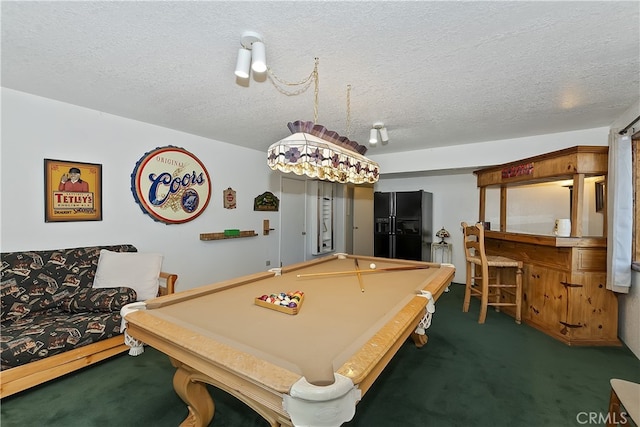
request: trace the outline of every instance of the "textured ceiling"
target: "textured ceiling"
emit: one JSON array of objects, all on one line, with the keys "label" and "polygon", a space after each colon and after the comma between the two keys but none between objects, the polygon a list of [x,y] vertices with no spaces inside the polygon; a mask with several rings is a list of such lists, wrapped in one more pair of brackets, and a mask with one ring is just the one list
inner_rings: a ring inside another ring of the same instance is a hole
[{"label": "textured ceiling", "polygon": [[264,76],[252,77],[248,83],[237,81],[233,72],[242,32],[249,29],[263,34],[269,66],[278,77],[291,82],[301,81],[312,72],[315,57],[319,57],[319,124],[347,136],[347,85],[351,85],[350,99],[351,139],[365,144],[373,121],[383,121],[389,130],[390,144],[369,149],[369,155],[607,126],[640,97],[639,2],[391,2],[263,1],[122,2],[2,1],[2,86],[238,145],[264,150],[272,143],[290,134],[286,126],[289,121],[313,119],[313,87],[295,97],[283,94]]}]

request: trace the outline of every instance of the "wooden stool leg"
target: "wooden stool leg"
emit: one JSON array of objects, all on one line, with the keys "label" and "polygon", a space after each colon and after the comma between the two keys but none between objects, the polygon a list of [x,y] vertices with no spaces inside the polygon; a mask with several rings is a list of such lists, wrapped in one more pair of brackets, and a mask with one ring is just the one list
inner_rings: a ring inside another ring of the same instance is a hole
[{"label": "wooden stool leg", "polygon": [[[498,285],[495,289],[496,294],[495,297],[495,301],[496,303],[500,303],[501,297],[501,290],[500,285],[502,285],[501,272],[501,268],[499,267],[495,267],[496,273],[496,285]],[[495,310],[496,312],[500,312],[500,306],[495,306]]]},{"label": "wooden stool leg", "polygon": [[479,321],[478,323],[482,324],[485,322],[486,318],[488,304],[488,300],[489,294],[488,296],[489,289],[488,284],[489,280],[488,275],[488,269],[483,268],[482,275],[482,285],[481,304]]},{"label": "wooden stool leg", "polygon": [[516,276],[516,296],[515,294],[516,302],[516,323],[521,324],[522,299],[522,269],[517,267]]},{"label": "wooden stool leg", "polygon": [[467,262],[465,292],[463,306],[463,312],[468,312],[470,304],[471,292],[471,288],[473,277],[473,272],[474,266],[471,262]]}]

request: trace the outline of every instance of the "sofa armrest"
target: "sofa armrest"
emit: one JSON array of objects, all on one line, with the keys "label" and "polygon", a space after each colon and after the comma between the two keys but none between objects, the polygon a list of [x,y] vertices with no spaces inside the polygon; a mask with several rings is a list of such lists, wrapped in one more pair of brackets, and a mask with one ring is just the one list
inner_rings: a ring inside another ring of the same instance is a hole
[{"label": "sofa armrest", "polygon": [[62,310],[72,313],[97,312],[109,312],[118,311],[124,306],[136,301],[136,291],[127,287],[119,287],[117,288],[87,288],[70,297],[62,299],[59,306]]},{"label": "sofa armrest", "polygon": [[159,278],[164,280],[165,284],[164,286],[160,285],[158,292],[158,296],[161,296],[175,293],[175,283],[178,278],[177,274],[173,274],[165,272],[160,272]]}]

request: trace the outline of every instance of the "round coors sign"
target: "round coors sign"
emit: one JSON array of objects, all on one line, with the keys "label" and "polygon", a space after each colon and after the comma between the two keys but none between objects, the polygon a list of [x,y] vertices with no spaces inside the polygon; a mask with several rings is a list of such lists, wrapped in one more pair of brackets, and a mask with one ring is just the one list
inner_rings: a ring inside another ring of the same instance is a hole
[{"label": "round coors sign", "polygon": [[204,211],[210,201],[211,187],[210,179],[206,169],[197,157],[182,148],[167,146],[146,153],[137,163],[131,176],[132,182],[131,188],[135,199],[143,211],[157,221],[172,224],[183,223],[194,219]]}]

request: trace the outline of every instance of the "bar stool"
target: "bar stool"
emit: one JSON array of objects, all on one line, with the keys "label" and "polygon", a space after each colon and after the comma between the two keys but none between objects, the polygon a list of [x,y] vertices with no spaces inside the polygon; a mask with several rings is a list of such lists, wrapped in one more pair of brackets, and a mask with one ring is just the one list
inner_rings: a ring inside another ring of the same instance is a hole
[{"label": "bar stool", "polygon": [[637,425],[640,421],[640,384],[634,383],[629,381],[618,379],[610,379],[611,390],[607,423],[607,427],[622,425],[629,425],[629,418]]},{"label": "bar stool", "polygon": [[[462,222],[465,255],[466,261],[466,284],[463,308],[463,312],[468,312],[472,295],[480,297],[481,305],[480,314],[478,323],[484,324],[488,306],[494,306],[498,312],[501,306],[515,306],[515,322],[521,324],[522,288],[522,274],[523,262],[501,256],[486,255],[484,237],[484,226],[480,223],[472,225]],[[503,283],[501,271],[506,268],[515,269],[515,283]],[[502,301],[502,292],[512,295],[513,302]],[[495,278],[489,278],[489,267],[495,269]]]}]

